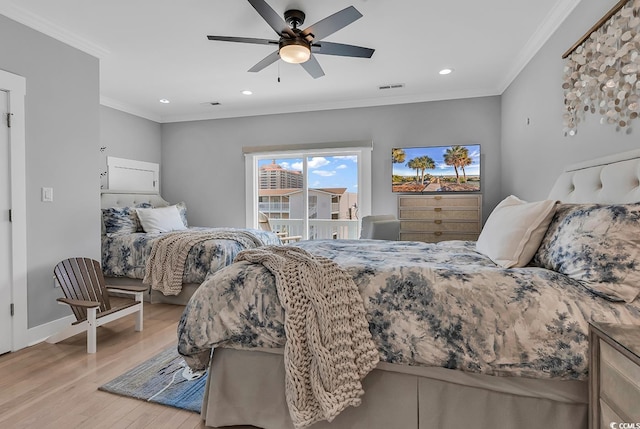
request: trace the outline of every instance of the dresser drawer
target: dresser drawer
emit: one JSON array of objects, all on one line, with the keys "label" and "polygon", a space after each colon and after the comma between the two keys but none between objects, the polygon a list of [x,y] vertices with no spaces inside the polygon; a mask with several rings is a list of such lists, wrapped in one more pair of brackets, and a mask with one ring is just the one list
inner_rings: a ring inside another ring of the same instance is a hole
[{"label": "dresser drawer", "polygon": [[442,241],[455,240],[473,241],[477,240],[479,234],[475,233],[466,233],[444,232],[400,232],[400,239],[404,241],[420,241],[429,243],[433,243]]},{"label": "dresser drawer", "polygon": [[478,207],[480,199],[480,196],[476,195],[436,195],[434,196],[400,196],[398,202],[400,208],[441,207]]},{"label": "dresser drawer", "polygon": [[400,208],[399,213],[399,219],[432,220],[453,220],[476,221],[480,221],[479,217],[480,217],[479,211],[477,207],[472,207],[467,209],[449,208],[434,208],[424,209],[418,210],[414,209]]},{"label": "dresser drawer", "polygon": [[459,222],[436,220],[430,221],[401,221],[401,232],[448,232],[471,233],[479,233],[479,222]]},{"label": "dresser drawer", "polygon": [[640,422],[640,367],[618,351],[602,340],[600,340],[600,395],[601,399],[608,404],[615,404],[615,407],[611,406],[616,414],[619,414],[623,421]]}]

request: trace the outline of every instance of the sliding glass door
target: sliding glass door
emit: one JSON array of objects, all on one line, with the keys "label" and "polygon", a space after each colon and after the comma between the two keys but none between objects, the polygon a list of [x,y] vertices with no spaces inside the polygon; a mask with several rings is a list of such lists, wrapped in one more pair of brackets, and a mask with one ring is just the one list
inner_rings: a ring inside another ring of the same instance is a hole
[{"label": "sliding glass door", "polygon": [[[354,149],[337,149],[333,150],[259,153],[248,155],[247,166],[247,179],[253,181],[252,186],[247,187],[252,196],[248,209],[263,213],[268,217],[272,230],[291,235],[299,235],[306,239],[342,239],[357,238],[359,234],[360,209],[362,205],[370,205],[370,180],[363,180],[363,159],[370,160],[370,150]],[[249,213],[247,218],[254,222],[255,217]]]}]

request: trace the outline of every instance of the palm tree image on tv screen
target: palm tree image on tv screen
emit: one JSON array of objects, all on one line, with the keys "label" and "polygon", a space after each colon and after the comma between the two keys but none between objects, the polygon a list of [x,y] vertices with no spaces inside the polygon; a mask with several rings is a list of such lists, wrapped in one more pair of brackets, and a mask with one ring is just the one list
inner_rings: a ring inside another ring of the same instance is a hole
[{"label": "palm tree image on tv screen", "polygon": [[462,145],[397,148],[392,148],[392,191],[402,193],[445,192],[473,192],[480,191],[480,144]]}]

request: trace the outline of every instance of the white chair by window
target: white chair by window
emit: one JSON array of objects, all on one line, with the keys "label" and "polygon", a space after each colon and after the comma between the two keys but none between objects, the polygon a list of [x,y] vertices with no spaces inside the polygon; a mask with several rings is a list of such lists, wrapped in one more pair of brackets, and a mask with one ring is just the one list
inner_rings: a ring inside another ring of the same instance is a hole
[{"label": "white chair by window", "polygon": [[372,215],[368,216],[364,216],[362,219],[361,239],[399,240],[400,230],[400,222],[395,215]]},{"label": "white chair by window", "polygon": [[302,236],[290,236],[287,232],[273,231],[270,224],[269,218],[266,214],[262,212],[258,212],[258,222],[260,229],[266,231],[275,232],[278,236],[280,240],[283,244],[286,244],[293,241],[300,241],[302,238]]}]

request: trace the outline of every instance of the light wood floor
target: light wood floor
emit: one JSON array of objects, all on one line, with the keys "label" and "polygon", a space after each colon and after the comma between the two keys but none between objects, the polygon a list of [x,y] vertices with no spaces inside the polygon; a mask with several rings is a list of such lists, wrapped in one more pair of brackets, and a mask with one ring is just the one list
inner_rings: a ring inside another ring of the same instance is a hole
[{"label": "light wood floor", "polygon": [[143,332],[134,332],[134,314],[98,328],[97,354],[86,354],[86,334],[80,334],[57,344],[41,343],[16,352],[0,356],[0,428],[147,428],[205,428],[199,414],[99,391],[98,387],[148,359],[166,348],[177,343],[176,336],[177,323],[184,307],[164,304],[145,304],[144,327]]}]

